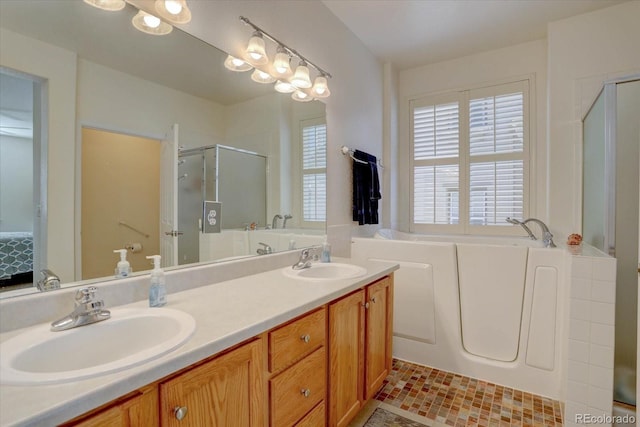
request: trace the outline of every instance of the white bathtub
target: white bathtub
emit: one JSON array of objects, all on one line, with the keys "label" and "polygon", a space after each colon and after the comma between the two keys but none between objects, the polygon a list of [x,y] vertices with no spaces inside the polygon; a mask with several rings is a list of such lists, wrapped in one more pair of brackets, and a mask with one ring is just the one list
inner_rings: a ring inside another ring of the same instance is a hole
[{"label": "white bathtub", "polygon": [[394,357],[477,378],[561,400],[563,396],[564,348],[564,317],[568,295],[565,274],[568,256],[564,250],[542,248],[538,242],[522,238],[459,236],[431,236],[382,230],[373,238],[353,238],[351,255],[357,259],[374,259],[398,262],[401,268],[395,273],[394,320]]}]

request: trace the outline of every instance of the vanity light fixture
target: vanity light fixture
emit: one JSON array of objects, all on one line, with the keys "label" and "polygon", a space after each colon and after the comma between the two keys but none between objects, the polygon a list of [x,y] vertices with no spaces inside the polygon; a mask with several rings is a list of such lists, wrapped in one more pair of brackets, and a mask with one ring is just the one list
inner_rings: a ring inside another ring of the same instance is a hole
[{"label": "vanity light fixture", "polygon": [[[302,102],[307,102],[317,98],[325,98],[329,96],[328,79],[332,77],[329,73],[316,65],[292,48],[286,45],[241,15],[240,20],[245,24],[253,28],[253,32],[245,52],[247,61],[229,55],[225,61],[225,68],[234,71],[247,71],[259,65],[252,74],[252,80],[261,83],[276,82],[274,86],[275,90],[282,93],[291,93],[294,100]],[[271,40],[277,47],[275,57],[272,66],[261,67],[269,62],[264,38]],[[298,58],[300,62],[292,74],[290,62],[293,57]],[[314,69],[319,73],[312,84],[309,67]]]},{"label": "vanity light fixture", "polygon": [[292,93],[291,97],[295,100],[301,102],[308,102],[313,100],[314,98],[310,95],[300,90],[296,90]]},{"label": "vanity light fixture", "polygon": [[289,76],[292,72],[290,65],[290,55],[282,45],[279,45],[276,52],[277,52],[274,61],[273,66],[276,73],[281,76]]},{"label": "vanity light fixture", "polygon": [[298,66],[297,66],[294,74],[289,81],[292,84],[298,88],[303,89],[307,89],[313,87],[309,75],[309,70],[305,61],[301,60]]},{"label": "vanity light fixture", "polygon": [[251,79],[256,82],[265,84],[272,83],[276,81],[276,79],[268,73],[258,69],[255,69],[251,75]]},{"label": "vanity light fixture", "polygon": [[153,35],[165,35],[171,33],[173,27],[155,16],[140,10],[132,19],[132,23],[135,28],[145,33]]},{"label": "vanity light fixture", "polygon": [[244,72],[253,69],[253,67],[245,61],[239,58],[237,58],[231,55],[228,55],[223,65],[228,69],[232,71],[240,72]]},{"label": "vanity light fixture", "polygon": [[108,11],[118,11],[123,9],[126,5],[125,0],[82,0],[86,3],[97,8]]},{"label": "vanity light fixture", "polygon": [[323,75],[319,75],[321,76],[316,77],[311,91],[314,97],[319,98],[325,98],[330,96],[330,91],[328,87],[327,78]]},{"label": "vanity light fixture", "polygon": [[287,81],[282,80],[278,80],[275,85],[274,87],[277,92],[284,93],[291,93],[297,90],[296,87]]},{"label": "vanity light fixture", "polygon": [[155,10],[161,18],[173,24],[185,24],[191,21],[191,12],[186,4],[186,0],[155,0]]},{"label": "vanity light fixture", "polygon": [[253,63],[257,65],[263,65],[268,63],[268,58],[266,53],[265,44],[263,37],[261,32],[255,31],[249,41],[246,51],[249,60]]}]

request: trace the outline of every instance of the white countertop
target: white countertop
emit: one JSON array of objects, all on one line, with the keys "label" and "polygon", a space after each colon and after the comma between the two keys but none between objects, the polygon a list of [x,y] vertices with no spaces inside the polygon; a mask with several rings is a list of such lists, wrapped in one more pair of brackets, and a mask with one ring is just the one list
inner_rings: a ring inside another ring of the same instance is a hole
[{"label": "white countertop", "polygon": [[[174,351],[150,362],[115,373],[70,383],[38,386],[12,386],[0,385],[0,426],[26,426],[59,424],[148,384],[152,383],[177,371],[270,329],[389,274],[398,268],[398,264],[382,262],[357,263],[347,259],[336,259],[335,261],[357,264],[367,268],[367,274],[361,278],[321,282],[306,281],[287,277],[278,269],[188,290],[168,295],[168,303],[166,307],[183,311],[192,315],[196,321],[196,329],[193,335],[185,344]],[[145,300],[121,306],[125,308],[141,308],[153,310]],[[15,330],[0,334],[0,358],[2,342],[24,331]]]}]

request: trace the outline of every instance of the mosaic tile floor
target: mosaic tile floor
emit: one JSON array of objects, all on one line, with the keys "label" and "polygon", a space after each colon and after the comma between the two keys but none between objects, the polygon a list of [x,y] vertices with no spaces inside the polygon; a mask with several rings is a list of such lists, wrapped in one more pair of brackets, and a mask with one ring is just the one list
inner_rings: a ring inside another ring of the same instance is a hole
[{"label": "mosaic tile floor", "polygon": [[514,389],[459,375],[394,359],[392,373],[388,376],[376,398],[379,401],[428,419],[425,424],[433,425],[468,426],[548,426],[553,427],[562,426],[562,406],[560,402]]}]

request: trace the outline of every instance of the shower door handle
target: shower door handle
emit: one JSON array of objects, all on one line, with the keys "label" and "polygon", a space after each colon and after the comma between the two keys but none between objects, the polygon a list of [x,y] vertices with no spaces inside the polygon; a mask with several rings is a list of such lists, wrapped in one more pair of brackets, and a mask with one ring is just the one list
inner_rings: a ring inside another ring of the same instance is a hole
[{"label": "shower door handle", "polygon": [[166,235],[174,237],[177,237],[184,234],[185,233],[177,230],[173,230],[171,231],[165,232],[165,236]]}]

